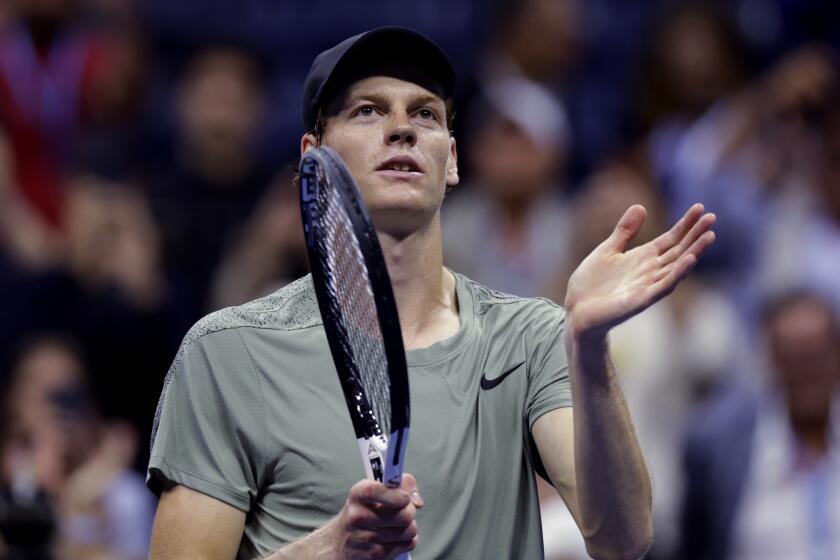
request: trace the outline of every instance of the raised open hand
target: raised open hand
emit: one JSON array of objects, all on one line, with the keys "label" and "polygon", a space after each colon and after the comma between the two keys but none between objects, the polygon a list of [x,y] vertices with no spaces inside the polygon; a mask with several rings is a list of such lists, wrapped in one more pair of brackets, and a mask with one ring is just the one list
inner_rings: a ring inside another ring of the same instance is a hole
[{"label": "raised open hand", "polygon": [[716,220],[714,214],[705,213],[702,204],[694,204],[671,229],[650,242],[630,250],[625,249],[639,231],[648,214],[642,205],[631,206],[620,219],[612,234],[582,261],[569,280],[565,303],[568,313],[567,324],[573,336],[580,338],[601,337],[610,329],[637,314],[672,292],[679,283],[693,267],[702,253],[715,240],[715,233],[709,230]]}]

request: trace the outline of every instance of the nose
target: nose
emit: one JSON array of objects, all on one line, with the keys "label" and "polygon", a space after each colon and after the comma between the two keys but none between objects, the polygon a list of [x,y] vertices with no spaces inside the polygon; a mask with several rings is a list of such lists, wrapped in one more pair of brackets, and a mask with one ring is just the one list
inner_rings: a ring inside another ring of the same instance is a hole
[{"label": "nose", "polygon": [[412,147],[417,141],[417,135],[407,115],[400,115],[393,118],[387,131],[387,144],[407,144]]}]

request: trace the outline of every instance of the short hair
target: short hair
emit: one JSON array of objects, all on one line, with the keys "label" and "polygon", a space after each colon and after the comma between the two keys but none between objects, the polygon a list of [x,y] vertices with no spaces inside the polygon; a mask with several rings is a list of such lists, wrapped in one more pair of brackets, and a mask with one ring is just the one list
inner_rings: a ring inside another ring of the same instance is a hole
[{"label": "short hair", "polygon": [[803,303],[812,303],[823,309],[829,318],[831,335],[840,339],[840,322],[836,311],[830,301],[816,291],[801,287],[792,288],[769,297],[765,301],[761,309],[761,316],[763,327],[768,328],[785,312],[796,305]]}]

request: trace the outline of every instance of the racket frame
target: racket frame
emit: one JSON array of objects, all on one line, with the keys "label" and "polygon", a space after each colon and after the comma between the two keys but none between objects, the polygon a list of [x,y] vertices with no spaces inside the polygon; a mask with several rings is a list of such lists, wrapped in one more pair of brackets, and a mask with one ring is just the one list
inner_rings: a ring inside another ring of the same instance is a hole
[{"label": "racket frame", "polygon": [[[330,348],[354,428],[367,477],[380,481],[391,487],[400,486],[409,430],[410,408],[407,366],[396,304],[390,279],[376,232],[355,182],[338,154],[329,147],[323,146],[306,152],[302,158],[299,170],[300,198],[304,231],[316,294]],[[349,361],[353,351],[343,347],[341,340],[347,340],[347,333],[342,333],[341,322],[326,319],[331,313],[326,286],[328,279],[316,259],[324,259],[316,242],[320,232],[320,217],[318,213],[318,193],[323,187],[336,189],[343,208],[349,218],[367,270],[386,356],[391,402],[390,434],[383,434],[357,373]]]}]

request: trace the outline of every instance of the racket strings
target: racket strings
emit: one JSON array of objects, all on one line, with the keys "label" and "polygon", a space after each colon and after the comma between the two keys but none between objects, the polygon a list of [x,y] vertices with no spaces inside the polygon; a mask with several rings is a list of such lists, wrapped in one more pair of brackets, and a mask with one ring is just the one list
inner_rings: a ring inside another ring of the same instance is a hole
[{"label": "racket strings", "polygon": [[351,374],[364,390],[364,394],[356,394],[357,404],[362,409],[365,395],[375,417],[369,420],[379,426],[379,434],[390,434],[391,405],[390,400],[390,386],[384,342],[377,315],[367,267],[350,219],[335,188],[319,189],[319,203],[323,220],[321,238],[325,244],[321,254],[326,256],[327,283],[333,305],[337,307],[331,315],[336,318],[338,330],[342,332],[343,346],[349,358]]}]

